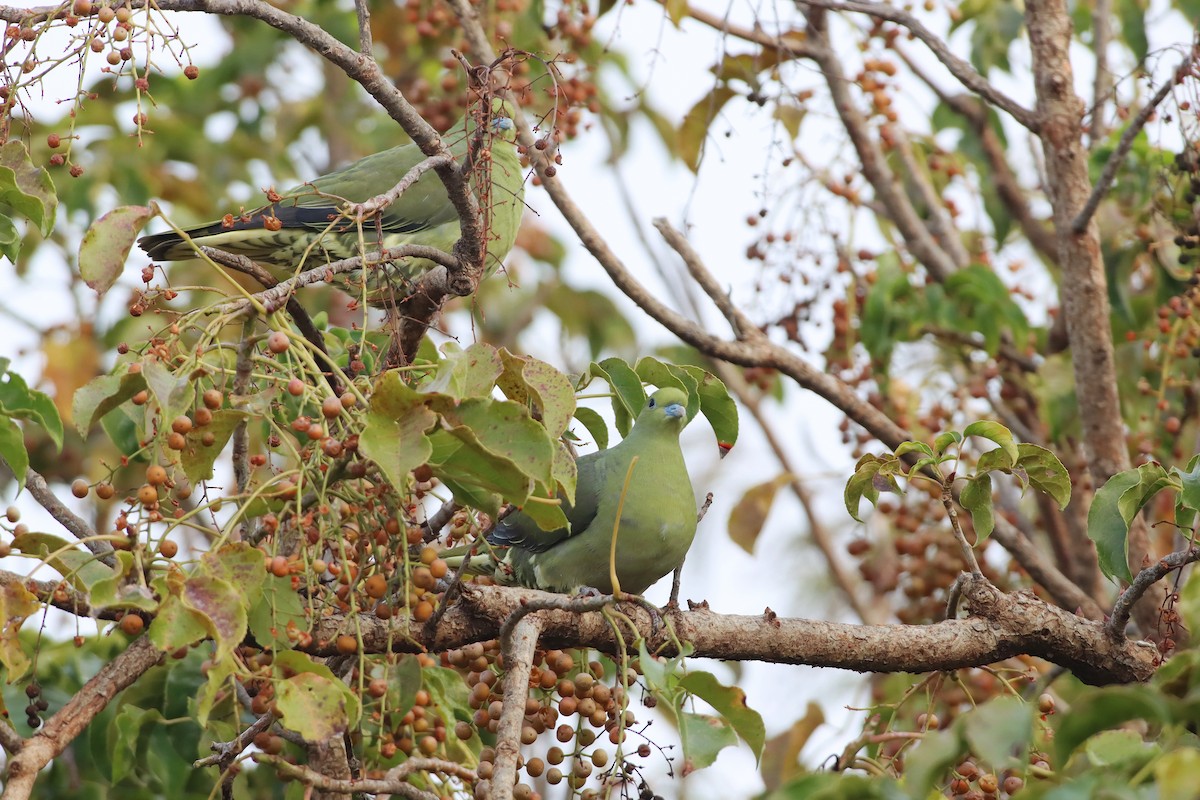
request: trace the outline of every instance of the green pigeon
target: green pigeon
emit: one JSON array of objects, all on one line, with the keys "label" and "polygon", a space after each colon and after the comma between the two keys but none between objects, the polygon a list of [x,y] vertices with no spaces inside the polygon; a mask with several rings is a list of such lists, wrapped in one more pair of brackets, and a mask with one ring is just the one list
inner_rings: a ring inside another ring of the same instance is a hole
[{"label": "green pigeon", "polygon": [[[409,143],[362,158],[352,164],[281,193],[281,199],[247,213],[186,230],[191,244],[172,231],[139,238],[139,245],[153,259],[163,261],[182,260],[197,256],[193,244],[214,247],[294,272],[360,254],[359,225],[338,213],[345,202],[362,202],[391,190],[412,168],[426,158],[417,145]],[[514,147],[515,129],[509,104],[496,99],[486,124],[491,137],[484,137],[475,155],[471,184],[487,214],[487,273],[494,271],[513,246],[524,208],[522,170]],[[378,247],[381,234],[384,247],[414,244],[430,246],[449,252],[460,235],[459,219],[439,175],[428,170],[377,218],[366,219],[361,225],[362,241],[368,251]],[[432,261],[409,257],[387,267],[386,283],[373,276],[368,282],[372,303],[387,300],[378,290],[397,277],[410,279],[434,265]],[[463,164],[480,122],[470,113],[443,134],[457,163]],[[490,164],[490,184],[484,177]]]},{"label": "green pigeon", "polygon": [[638,457],[624,499],[615,553],[616,574],[621,590],[638,595],[681,564],[692,543],[697,527],[697,510],[694,493],[678,439],[687,422],[687,393],[675,388],[663,388],[651,395],[628,436],[614,447],[579,457],[575,505],[562,504],[571,527],[546,532],[520,511],[500,521],[488,538],[500,560],[495,573],[498,582],[570,594],[587,588],[611,594],[610,557],[614,524],[632,458]]}]

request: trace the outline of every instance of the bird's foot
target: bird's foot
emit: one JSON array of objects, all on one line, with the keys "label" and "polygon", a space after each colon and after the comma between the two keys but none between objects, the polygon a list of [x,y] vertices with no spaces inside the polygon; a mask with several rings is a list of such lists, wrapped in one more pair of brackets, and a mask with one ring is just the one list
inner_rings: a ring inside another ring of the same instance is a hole
[{"label": "bird's foot", "polygon": [[587,586],[579,586],[574,596],[576,599],[589,599],[604,596],[604,593],[593,587]]}]

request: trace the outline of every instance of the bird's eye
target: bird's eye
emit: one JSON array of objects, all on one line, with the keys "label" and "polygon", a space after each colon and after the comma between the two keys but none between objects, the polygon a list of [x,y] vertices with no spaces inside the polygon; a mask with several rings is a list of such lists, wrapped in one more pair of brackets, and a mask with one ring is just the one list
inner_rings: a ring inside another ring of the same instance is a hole
[{"label": "bird's eye", "polygon": [[656,401],[653,397],[649,400],[648,407],[651,408],[655,408],[656,406]]}]

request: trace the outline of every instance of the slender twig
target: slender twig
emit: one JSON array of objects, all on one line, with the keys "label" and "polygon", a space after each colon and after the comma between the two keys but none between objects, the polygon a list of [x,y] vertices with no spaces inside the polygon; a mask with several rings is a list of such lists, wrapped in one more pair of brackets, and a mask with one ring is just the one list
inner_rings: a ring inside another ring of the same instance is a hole
[{"label": "slender twig", "polygon": [[[264,753],[255,753],[253,757],[255,762],[268,765],[283,775],[319,790],[344,794],[389,794],[413,800],[439,800],[438,796],[407,782],[407,776],[425,772],[444,773],[472,783],[478,778],[473,771],[461,765],[441,760],[413,758],[391,771],[385,779],[343,779],[331,778],[306,766],[293,764],[280,756],[274,756]],[[402,768],[408,768],[394,778],[391,774],[400,772]]]},{"label": "slender twig", "polygon": [[1156,563],[1141,570],[1130,585],[1118,597],[1105,627],[1110,636],[1116,638],[1123,637],[1132,612],[1135,605],[1148,589],[1172,571],[1194,562],[1200,561],[1200,547],[1193,546],[1186,550],[1172,553],[1162,558]]},{"label": "slender twig", "polygon": [[424,530],[423,539],[427,543],[433,541],[439,534],[441,530],[453,517],[456,512],[461,509],[461,505],[452,499],[443,503],[435,513],[429,516],[421,526]]},{"label": "slender twig", "polygon": [[371,56],[373,47],[369,5],[368,0],[355,0],[355,5],[359,35],[359,51],[365,56]]},{"label": "slender twig", "polygon": [[[274,288],[279,284],[279,280],[263,267],[247,257],[210,247],[201,247],[201,251],[209,258],[225,267],[250,275],[266,289]],[[323,334],[316,326],[306,308],[292,295],[286,297],[286,310],[295,323],[298,330],[328,364],[332,365]],[[334,394],[341,394],[342,390],[333,369],[326,372],[326,380]]]},{"label": "slender twig", "polygon": [[942,487],[941,498],[943,505],[946,510],[955,538],[960,547],[960,551],[964,561],[973,577],[979,578],[983,577],[972,547],[967,540],[959,522],[957,508],[951,483],[946,481]]},{"label": "slender twig", "polygon": [[800,5],[846,12],[861,13],[877,19],[893,22],[907,29],[928,48],[955,78],[966,88],[991,104],[1005,111],[1031,132],[1036,133],[1040,130],[1041,120],[1034,111],[1024,107],[991,84],[966,61],[952,52],[944,39],[931,31],[914,15],[908,11],[883,3],[840,0],[797,0]]},{"label": "slender twig", "polygon": [[966,577],[966,573],[960,573],[948,589],[945,619],[950,620],[956,619],[958,614],[958,608],[961,597],[962,585]]},{"label": "slender twig", "polygon": [[260,717],[230,742],[213,742],[210,747],[214,754],[200,759],[193,762],[193,768],[202,768],[210,766],[219,766],[224,772],[251,743],[256,736],[270,727],[276,718],[272,713],[268,712]]},{"label": "slender twig", "polygon": [[652,223],[667,243],[683,260],[690,275],[717,307],[730,325],[737,340],[742,341],[762,335],[758,328],[741,310],[732,300],[727,289],[721,286],[715,277],[704,264],[702,259],[689,242],[679,231],[675,230],[665,218],[655,218]]},{"label": "slender twig", "polygon": [[938,242],[907,196],[902,190],[882,150],[878,137],[871,132],[867,120],[855,103],[850,84],[843,71],[844,59],[833,49],[824,12],[818,7],[807,12],[813,57],[824,78],[837,114],[860,161],[861,172],[886,210],[885,216],[895,224],[911,253],[937,281],[942,282],[957,270],[956,264]]},{"label": "slender twig", "polygon": [[1089,134],[1090,146],[1093,151],[1102,143],[1107,134],[1106,108],[1112,89],[1112,75],[1109,68],[1108,49],[1112,39],[1113,0],[1096,0],[1092,14],[1092,51],[1095,60]]},{"label": "slender twig", "polygon": [[90,525],[64,505],[52,492],[43,476],[31,468],[27,468],[25,475],[25,486],[33,497],[51,516],[80,541],[107,566],[115,566],[113,550],[108,541],[99,539],[95,531]]},{"label": "slender twig", "polygon": [[1072,232],[1077,235],[1083,233],[1087,228],[1100,203],[1111,187],[1117,173],[1133,145],[1136,138],[1150,118],[1177,84],[1181,82],[1196,59],[1195,55],[1189,55],[1175,70],[1171,79],[1164,82],[1148,102],[1144,105],[1130,122],[1123,133],[1115,149],[1106,162],[1102,172],[1084,206],[1070,224]]}]

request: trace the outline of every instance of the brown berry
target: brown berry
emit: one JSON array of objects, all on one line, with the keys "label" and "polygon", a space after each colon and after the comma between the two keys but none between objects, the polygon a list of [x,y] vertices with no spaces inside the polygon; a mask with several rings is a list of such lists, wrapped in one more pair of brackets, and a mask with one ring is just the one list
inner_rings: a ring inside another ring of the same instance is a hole
[{"label": "brown berry", "polygon": [[143,619],[138,615],[134,613],[128,613],[120,620],[120,627],[124,633],[130,636],[137,636],[143,631],[145,623]]},{"label": "brown berry", "polygon": [[82,478],[78,478],[71,483],[71,493],[77,498],[85,498],[89,494],[90,486],[88,482]]}]

